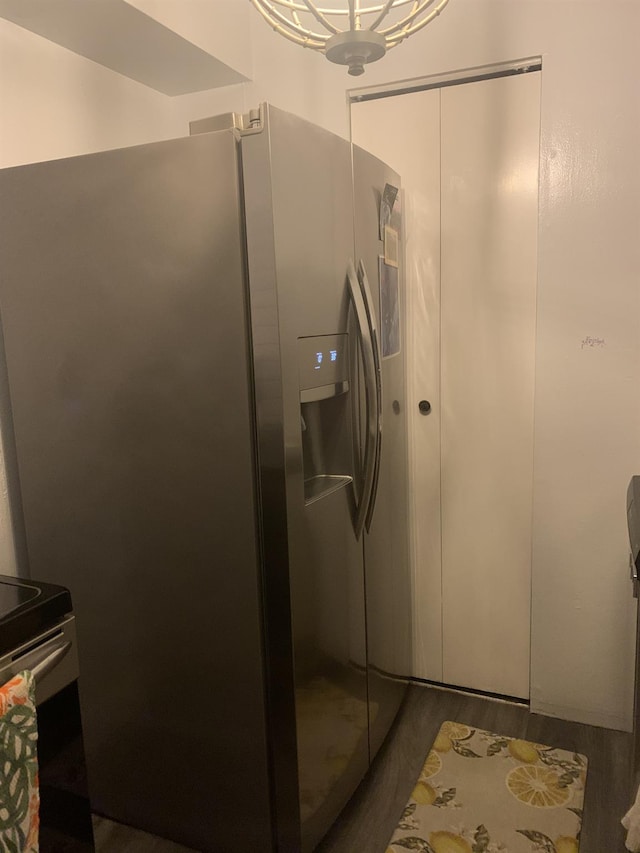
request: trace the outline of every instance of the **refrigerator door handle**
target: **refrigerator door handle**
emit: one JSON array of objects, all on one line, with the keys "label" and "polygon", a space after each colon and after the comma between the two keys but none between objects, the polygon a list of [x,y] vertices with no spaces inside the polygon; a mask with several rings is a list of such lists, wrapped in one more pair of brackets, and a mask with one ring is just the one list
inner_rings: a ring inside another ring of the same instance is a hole
[{"label": "refrigerator door handle", "polygon": [[367,425],[365,438],[363,484],[360,501],[357,506],[354,527],[356,538],[359,540],[365,525],[365,521],[371,501],[374,486],[377,451],[378,398],[377,389],[375,351],[375,344],[371,334],[371,327],[362,290],[352,261],[349,261],[347,276],[349,289],[349,295],[355,311],[356,323],[363,363],[366,406],[366,415]]},{"label": "refrigerator door handle", "polygon": [[373,482],[365,518],[365,527],[368,533],[371,525],[377,497],[382,445],[382,383],[381,364],[382,360],[376,323],[375,307],[365,267],[361,258],[358,267],[358,278],[366,308],[367,318],[372,342],[375,373],[375,446]]}]

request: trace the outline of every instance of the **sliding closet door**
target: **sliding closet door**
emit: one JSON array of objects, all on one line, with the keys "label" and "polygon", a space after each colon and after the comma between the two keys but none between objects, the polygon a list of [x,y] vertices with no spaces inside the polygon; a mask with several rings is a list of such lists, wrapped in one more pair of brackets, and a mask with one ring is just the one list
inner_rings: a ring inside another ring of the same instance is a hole
[{"label": "sliding closet door", "polygon": [[534,383],[540,76],[539,72],[444,88],[441,93],[441,148],[442,276],[441,299],[441,457],[443,643],[443,679],[446,683],[525,698],[529,693],[530,617]]},{"label": "sliding closet door", "polygon": [[[407,398],[409,431],[410,513],[412,520],[413,640],[414,658],[412,676],[435,681],[442,681],[442,632],[440,522],[440,434],[439,430],[440,330],[440,89],[435,89],[351,104],[352,140],[389,164],[402,176],[402,207],[405,241],[405,279],[401,296],[407,319],[407,344],[403,352],[407,374]],[[420,415],[419,403],[425,397],[433,407],[429,415]]]},{"label": "sliding closet door", "polygon": [[[414,677],[473,689],[525,698],[529,695],[529,661],[532,500],[534,355],[540,93],[539,71],[352,103],[352,140],[392,165],[403,176],[408,332],[407,356],[414,583]],[[418,408],[422,399],[432,404],[428,415]]]}]

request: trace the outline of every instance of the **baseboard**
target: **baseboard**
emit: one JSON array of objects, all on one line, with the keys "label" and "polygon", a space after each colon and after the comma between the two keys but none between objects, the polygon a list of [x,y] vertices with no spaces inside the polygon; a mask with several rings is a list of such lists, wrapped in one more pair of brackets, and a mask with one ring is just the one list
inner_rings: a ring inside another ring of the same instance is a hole
[{"label": "baseboard", "polygon": [[411,677],[410,682],[419,686],[428,687],[449,692],[453,692],[497,702],[516,705],[526,707],[530,706],[528,700],[521,698],[487,692],[429,680]]},{"label": "baseboard", "polygon": [[531,700],[530,712],[574,722],[620,731],[629,732],[633,731],[633,723],[631,718],[617,714],[613,714],[603,711],[580,708],[566,707],[552,703]]}]

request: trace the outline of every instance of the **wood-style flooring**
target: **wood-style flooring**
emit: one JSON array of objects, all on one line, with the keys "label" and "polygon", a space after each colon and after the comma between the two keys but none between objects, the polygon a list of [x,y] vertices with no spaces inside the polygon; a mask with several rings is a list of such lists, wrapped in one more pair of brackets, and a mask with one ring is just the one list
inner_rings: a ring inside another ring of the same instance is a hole
[{"label": "wood-style flooring", "polygon": [[165,840],[148,833],[119,824],[100,816],[93,816],[93,824],[96,853],[198,853],[198,852],[170,841]]},{"label": "wood-style flooring", "polygon": [[619,821],[629,807],[632,754],[632,734],[564,721],[531,713],[526,706],[492,700],[459,692],[412,685],[392,730],[364,781],[320,847],[317,853],[383,853],[407,801],[425,758],[442,722],[452,720],[494,732],[585,754],[589,761],[583,826],[579,853],[624,853],[626,834]]},{"label": "wood-style flooring", "polygon": [[[491,731],[585,754],[589,760],[584,819],[579,853],[625,853],[625,833],[619,821],[630,805],[631,793],[632,735],[529,713],[528,707],[432,687],[412,685],[392,730],[361,786],[319,848],[316,853],[384,853],[428,751],[442,722],[452,720]],[[94,823],[97,853],[195,853],[189,849],[98,817]]]}]

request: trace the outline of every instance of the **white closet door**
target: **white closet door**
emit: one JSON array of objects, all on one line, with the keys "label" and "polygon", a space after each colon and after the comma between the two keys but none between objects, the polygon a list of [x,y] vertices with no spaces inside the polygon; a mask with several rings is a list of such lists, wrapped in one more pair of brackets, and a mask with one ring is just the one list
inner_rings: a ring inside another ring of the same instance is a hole
[{"label": "white closet door", "polygon": [[443,658],[443,682],[526,699],[529,689],[534,370],[538,187],[540,76],[539,72],[444,88],[441,93],[442,172],[441,403]]},{"label": "white closet door", "polygon": [[[529,692],[530,575],[533,450],[533,401],[539,133],[540,73],[532,73],[351,104],[352,140],[384,160],[402,175],[406,258],[407,353],[414,575],[414,677],[525,698]],[[426,417],[417,410],[420,399],[430,400],[432,411]]]},{"label": "white closet door", "polygon": [[[440,90],[431,90],[351,104],[352,140],[387,163],[401,175],[403,186],[402,204],[405,245],[405,285],[402,300],[407,313],[407,343],[405,350],[409,436],[410,495],[412,526],[413,623],[414,649],[413,676],[436,681],[442,681],[442,621],[440,533],[440,431],[439,427],[440,337]],[[418,402],[428,398],[433,412],[426,416],[419,415]]]}]

